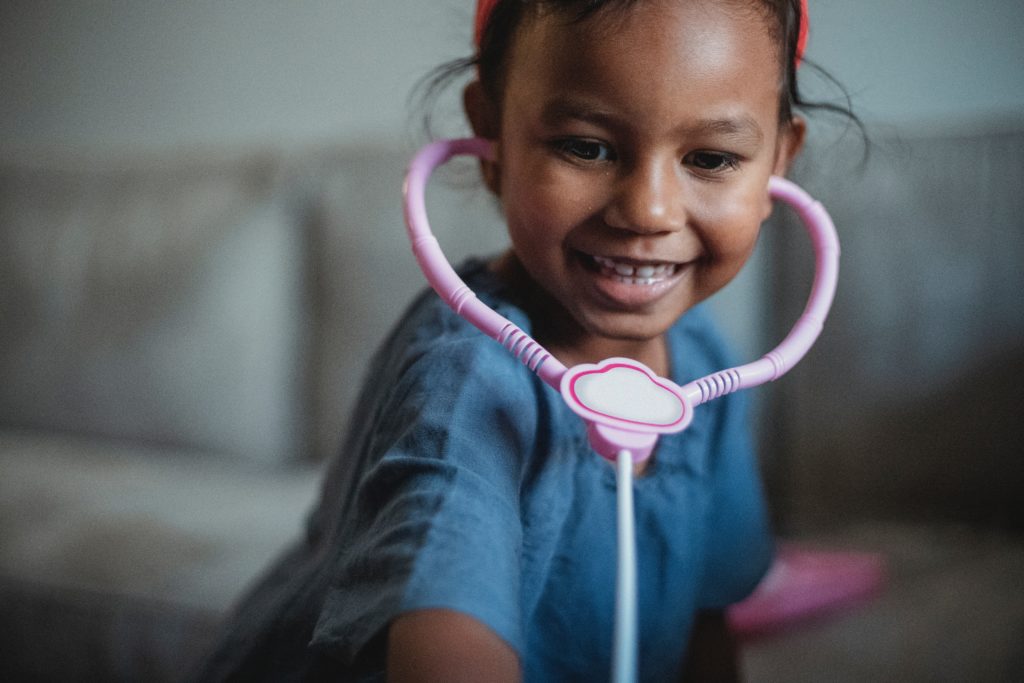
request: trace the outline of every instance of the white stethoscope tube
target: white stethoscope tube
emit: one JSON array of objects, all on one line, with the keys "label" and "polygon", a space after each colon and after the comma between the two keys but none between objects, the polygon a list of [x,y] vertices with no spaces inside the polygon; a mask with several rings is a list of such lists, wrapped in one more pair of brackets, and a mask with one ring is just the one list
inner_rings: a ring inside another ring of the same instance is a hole
[{"label": "white stethoscope tube", "polygon": [[631,683],[636,680],[638,640],[637,629],[638,618],[637,597],[637,573],[634,502],[633,497],[633,459],[629,450],[621,450],[616,458],[617,506],[617,545],[618,549],[612,675],[612,683]]}]

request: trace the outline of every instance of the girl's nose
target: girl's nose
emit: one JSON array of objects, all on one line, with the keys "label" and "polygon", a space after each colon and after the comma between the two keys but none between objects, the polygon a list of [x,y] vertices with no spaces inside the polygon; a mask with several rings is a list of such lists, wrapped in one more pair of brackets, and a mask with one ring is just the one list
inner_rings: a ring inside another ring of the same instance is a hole
[{"label": "girl's nose", "polygon": [[678,163],[673,161],[669,163],[651,162],[637,165],[622,171],[614,186],[614,192],[605,210],[605,222],[611,227],[640,234],[652,234],[681,230],[686,224],[686,213]]}]

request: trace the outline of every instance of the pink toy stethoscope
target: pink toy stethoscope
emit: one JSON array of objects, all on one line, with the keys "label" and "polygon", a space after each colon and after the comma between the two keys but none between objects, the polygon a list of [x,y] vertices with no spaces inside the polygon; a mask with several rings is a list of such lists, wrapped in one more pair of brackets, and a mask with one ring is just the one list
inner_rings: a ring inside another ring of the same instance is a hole
[{"label": "pink toy stethoscope", "polygon": [[754,362],[714,373],[679,386],[632,359],[614,358],[568,368],[514,324],[481,302],[450,266],[430,228],[426,213],[424,194],[429,177],[436,168],[458,154],[491,158],[491,142],[478,138],[440,140],[424,147],[411,161],[404,185],[406,225],[413,252],[429,283],[454,311],[499,343],[561,395],[571,410],[585,421],[590,444],[598,454],[616,463],[617,481],[617,528],[618,556],[612,681],[635,681],[637,652],[636,571],[632,489],[632,465],[649,457],[660,435],[682,431],[691,423],[696,406],[716,398],[777,379],[799,362],[817,339],[833,299],[837,283],[839,247],[834,225],[822,205],[792,182],[773,176],[768,184],[771,197],[789,204],[800,216],[810,235],[815,255],[816,270],[807,306],[789,333],[777,347]]}]

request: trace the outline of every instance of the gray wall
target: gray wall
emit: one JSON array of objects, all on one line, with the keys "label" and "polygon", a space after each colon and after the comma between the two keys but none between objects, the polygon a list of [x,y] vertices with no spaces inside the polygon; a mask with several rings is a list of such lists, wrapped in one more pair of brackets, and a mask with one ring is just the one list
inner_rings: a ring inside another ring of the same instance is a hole
[{"label": "gray wall", "polygon": [[[417,78],[442,60],[463,55],[469,42],[473,0],[256,0],[219,2],[192,0],[5,0],[0,6],[0,139],[2,147],[130,149],[175,146],[307,145],[401,137],[405,134],[407,94]],[[859,108],[870,120],[912,124],[999,118],[1024,110],[1024,7],[1019,0],[900,0],[813,0],[810,55],[848,86]]]},{"label": "gray wall", "polygon": [[870,121],[913,125],[1000,119],[1024,112],[1024,5],[1020,0],[899,0],[811,0],[810,58],[824,66],[848,88],[857,107]]}]

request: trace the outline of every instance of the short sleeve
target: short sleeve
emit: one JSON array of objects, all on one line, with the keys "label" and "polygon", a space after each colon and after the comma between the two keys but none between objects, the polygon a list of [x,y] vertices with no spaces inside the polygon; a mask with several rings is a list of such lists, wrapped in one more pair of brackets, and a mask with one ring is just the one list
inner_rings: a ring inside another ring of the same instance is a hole
[{"label": "short sleeve", "polygon": [[344,662],[351,662],[368,643],[381,636],[395,616],[418,609],[444,608],[463,612],[484,623],[519,653],[523,642],[519,597],[522,532],[518,500],[522,459],[531,447],[536,408],[530,381],[500,346],[476,333],[472,337],[441,344],[411,362],[382,403],[369,444],[368,466],[359,480],[343,526],[345,554],[334,564],[331,585],[313,635],[312,647]]}]

